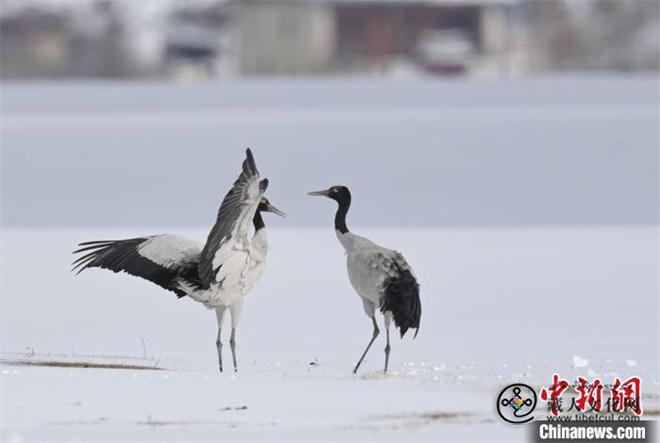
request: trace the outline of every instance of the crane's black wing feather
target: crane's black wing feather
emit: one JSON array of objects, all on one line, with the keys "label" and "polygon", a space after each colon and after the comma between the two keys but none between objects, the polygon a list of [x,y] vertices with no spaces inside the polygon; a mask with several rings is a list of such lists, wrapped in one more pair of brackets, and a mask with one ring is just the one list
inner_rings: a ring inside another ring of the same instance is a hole
[{"label": "crane's black wing feather", "polygon": [[174,292],[179,298],[187,295],[180,283],[185,283],[187,287],[194,289],[201,289],[201,283],[197,274],[197,267],[199,259],[199,246],[194,243],[180,237],[168,235],[159,235],[112,241],[94,241],[80,243],[81,248],[77,249],[74,254],[86,253],[77,258],[73,263],[73,271],[79,273],[88,268],[99,268],[111,270],[116,273],[125,272],[152,282],[165,289]]}]

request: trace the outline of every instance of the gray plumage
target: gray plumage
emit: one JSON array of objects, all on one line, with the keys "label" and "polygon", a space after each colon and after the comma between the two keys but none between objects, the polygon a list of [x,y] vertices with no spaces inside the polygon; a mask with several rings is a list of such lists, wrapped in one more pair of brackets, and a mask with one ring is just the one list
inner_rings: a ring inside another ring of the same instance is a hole
[{"label": "gray plumage", "polygon": [[365,238],[349,232],[343,233],[337,231],[337,237],[344,248],[347,256],[347,267],[350,283],[362,299],[365,313],[372,318],[378,308],[384,315],[386,324],[392,319],[399,330],[402,338],[410,328],[415,329],[415,338],[419,329],[421,314],[421,302],[419,298],[419,286],[411,268],[401,253],[380,246]]}]

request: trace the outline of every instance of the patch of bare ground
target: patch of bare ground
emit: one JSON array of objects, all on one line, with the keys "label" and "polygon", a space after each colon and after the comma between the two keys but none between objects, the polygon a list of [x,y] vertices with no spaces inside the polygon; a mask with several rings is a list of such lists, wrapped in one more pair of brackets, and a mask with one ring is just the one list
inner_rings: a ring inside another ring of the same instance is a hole
[{"label": "patch of bare ground", "polygon": [[73,426],[89,426],[100,425],[105,423],[109,420],[105,417],[101,417],[95,420],[77,421],[60,421],[48,423],[52,426],[62,426],[66,427]]},{"label": "patch of bare ground", "polygon": [[479,416],[475,414],[466,412],[444,411],[430,411],[426,412],[405,414],[396,414],[371,417],[360,427],[379,429],[386,427],[393,429],[413,428],[438,424],[476,424],[491,423],[495,421],[491,419]]},{"label": "patch of bare ground", "polygon": [[96,362],[76,361],[54,360],[12,360],[2,359],[0,361],[0,365],[9,366],[49,367],[58,368],[71,368],[94,369],[138,370],[152,370],[154,371],[163,370],[163,368],[153,365],[146,365],[123,363],[108,363]]},{"label": "patch of bare ground", "polygon": [[[245,422],[234,420],[163,420],[148,418],[147,420],[135,422],[138,426],[159,427],[180,427],[203,426],[223,426],[231,428],[234,428],[245,425]],[[276,422],[262,422],[256,423],[257,426],[262,427],[269,427],[276,426]]]}]

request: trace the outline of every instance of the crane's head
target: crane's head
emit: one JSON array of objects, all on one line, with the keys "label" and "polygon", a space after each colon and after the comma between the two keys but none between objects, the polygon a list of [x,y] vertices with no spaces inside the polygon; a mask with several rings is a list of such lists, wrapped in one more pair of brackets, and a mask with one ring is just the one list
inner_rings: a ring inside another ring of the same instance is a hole
[{"label": "crane's head", "polygon": [[313,192],[309,192],[308,195],[313,196],[324,196],[332,199],[340,203],[350,203],[351,197],[350,191],[346,186],[340,185],[335,185],[326,190]]},{"label": "crane's head", "polygon": [[271,204],[267,198],[263,197],[262,197],[258,206],[258,211],[261,212],[269,212],[273,213],[282,217],[286,217],[286,214],[275,207]]}]

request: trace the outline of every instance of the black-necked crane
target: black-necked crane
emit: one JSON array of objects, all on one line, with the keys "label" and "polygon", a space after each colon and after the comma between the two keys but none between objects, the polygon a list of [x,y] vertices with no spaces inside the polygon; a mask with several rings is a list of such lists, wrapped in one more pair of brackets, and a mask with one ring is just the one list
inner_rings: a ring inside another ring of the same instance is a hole
[{"label": "black-necked crane", "polygon": [[117,241],[93,241],[81,243],[75,253],[86,253],[73,261],[74,269],[79,273],[88,268],[104,268],[117,273],[124,272],[150,281],[174,293],[179,297],[188,297],[215,311],[217,319],[218,331],[216,342],[220,371],[223,370],[221,333],[225,314],[228,308],[231,315],[231,334],[230,341],[234,370],[237,371],[236,347],[236,331],[240,319],[244,297],[253,287],[264,271],[268,246],[265,227],[261,212],[271,212],[284,217],[284,214],[276,208],[263,196],[268,186],[268,179],[261,180],[252,154],[248,148],[242,167],[242,172],[225,197],[220,207],[215,224],[209,234],[205,245],[179,236],[169,234],[155,235]]},{"label": "black-necked crane", "polygon": [[421,311],[421,303],[419,295],[419,285],[411,268],[401,253],[377,245],[368,239],[354,234],[347,228],[346,217],[351,204],[351,193],[346,186],[333,186],[326,190],[308,193],[313,196],[324,196],[334,200],[339,204],[335,217],[335,226],[336,234],[347,255],[347,266],[350,283],[360,297],[366,314],[371,319],[373,326],[373,334],[365,350],[356,365],[353,372],[356,373],[369,350],[380,333],[376,319],[376,308],[383,314],[386,338],[384,373],[388,370],[390,351],[389,327],[392,320],[403,338],[408,329],[415,329],[415,338],[419,330]]}]

